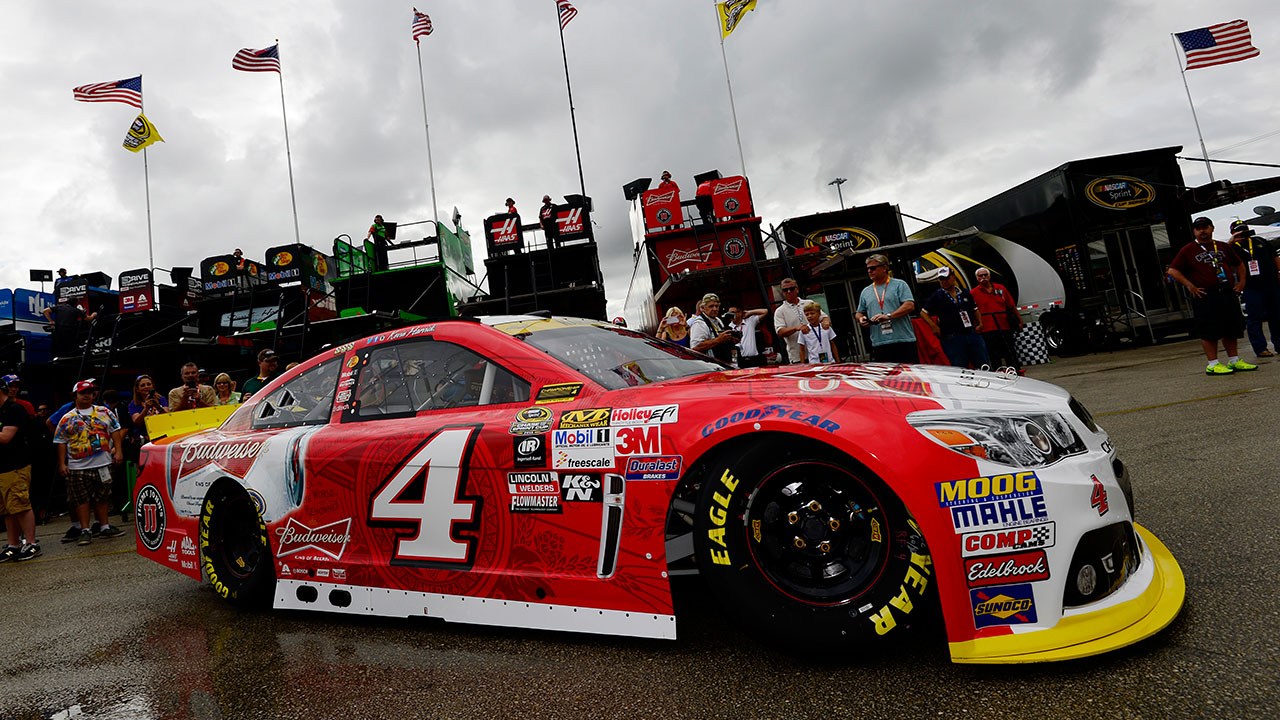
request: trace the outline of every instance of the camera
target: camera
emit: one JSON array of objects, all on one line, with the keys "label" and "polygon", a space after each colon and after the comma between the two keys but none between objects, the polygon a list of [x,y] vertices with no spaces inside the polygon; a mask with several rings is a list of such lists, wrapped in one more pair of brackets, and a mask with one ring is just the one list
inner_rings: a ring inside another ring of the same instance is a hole
[{"label": "camera", "polygon": [[729,334],[737,340],[741,340],[743,336],[742,331],[738,330],[731,329],[728,330]]}]

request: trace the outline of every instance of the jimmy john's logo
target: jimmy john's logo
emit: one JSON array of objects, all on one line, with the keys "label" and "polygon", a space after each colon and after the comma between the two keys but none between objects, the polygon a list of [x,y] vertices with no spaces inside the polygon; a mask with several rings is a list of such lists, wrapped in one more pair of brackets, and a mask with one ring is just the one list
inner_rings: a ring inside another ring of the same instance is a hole
[{"label": "jimmy john's logo", "polygon": [[593,408],[591,409],[572,410],[564,413],[560,419],[558,428],[563,429],[601,428],[609,426],[612,408]]},{"label": "jimmy john's logo", "polygon": [[1121,210],[1133,208],[1152,202],[1155,197],[1155,191],[1152,185],[1132,177],[1122,176],[1108,176],[1094,179],[1085,188],[1085,196],[1096,205],[1109,209]]},{"label": "jimmy john's logo", "polygon": [[838,252],[849,250],[855,250],[879,247],[881,243],[875,234],[865,229],[852,227],[838,227],[814,231],[806,236],[804,242],[805,247],[824,247],[828,250]]}]

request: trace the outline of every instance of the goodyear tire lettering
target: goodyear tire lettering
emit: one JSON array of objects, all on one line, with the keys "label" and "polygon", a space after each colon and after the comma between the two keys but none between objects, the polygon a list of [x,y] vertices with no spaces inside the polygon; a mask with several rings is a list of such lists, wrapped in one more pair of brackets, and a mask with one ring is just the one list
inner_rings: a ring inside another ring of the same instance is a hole
[{"label": "goodyear tire lettering", "polygon": [[724,537],[728,518],[727,509],[733,493],[738,485],[738,480],[727,468],[718,481],[721,486],[729,491],[727,495],[717,490],[713,495],[714,504],[709,507],[708,514],[713,526],[707,530],[707,538],[721,547],[710,549],[710,558],[713,563],[721,565],[731,565],[731,560]]},{"label": "goodyear tire lettering", "polygon": [[911,562],[907,569],[903,582],[900,586],[898,594],[891,598],[877,613],[873,613],[870,618],[878,635],[883,635],[896,628],[897,622],[891,607],[897,608],[903,616],[910,614],[914,605],[908,593],[908,586],[914,588],[918,597],[922,597],[928,585],[927,576],[931,574],[931,558],[927,555],[912,553]]}]

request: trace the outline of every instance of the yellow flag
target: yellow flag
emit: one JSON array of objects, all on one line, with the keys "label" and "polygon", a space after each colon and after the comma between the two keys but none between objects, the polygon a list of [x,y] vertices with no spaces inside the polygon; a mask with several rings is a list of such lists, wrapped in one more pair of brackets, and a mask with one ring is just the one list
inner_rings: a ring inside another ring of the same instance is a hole
[{"label": "yellow flag", "polygon": [[135,153],[151,144],[164,141],[155,128],[144,115],[139,114],[130,127],[123,143],[124,148]]},{"label": "yellow flag", "polygon": [[757,0],[726,0],[717,4],[717,10],[720,21],[720,26],[723,38],[727,38],[736,28],[747,12],[755,9]]}]

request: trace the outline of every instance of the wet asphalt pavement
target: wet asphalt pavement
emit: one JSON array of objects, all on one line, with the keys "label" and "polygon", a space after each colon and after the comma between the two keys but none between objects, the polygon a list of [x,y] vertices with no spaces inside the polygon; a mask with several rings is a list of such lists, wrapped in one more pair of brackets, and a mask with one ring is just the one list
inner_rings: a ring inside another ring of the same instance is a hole
[{"label": "wet asphalt pavement", "polygon": [[1280,715],[1279,476],[1280,362],[1264,361],[1257,372],[1207,378],[1197,343],[1182,343],[1063,360],[1028,372],[1072,390],[1108,432],[1132,474],[1138,520],[1168,544],[1187,576],[1187,601],[1177,621],[1153,638],[1117,652],[1077,661],[1033,666],[964,666],[951,664],[939,632],[917,627],[913,644],[835,661],[803,657],[804,638],[796,638],[796,656],[762,648],[699,594],[697,579],[684,583],[678,642],[663,642],[295,612],[244,612],[225,605],[207,587],[136,556],[132,534],[82,547],[58,543],[65,523],[37,528],[45,554],[30,563],[0,565],[0,631],[5,651],[0,677],[0,718],[308,718],[465,717],[975,717],[1272,718]]}]

